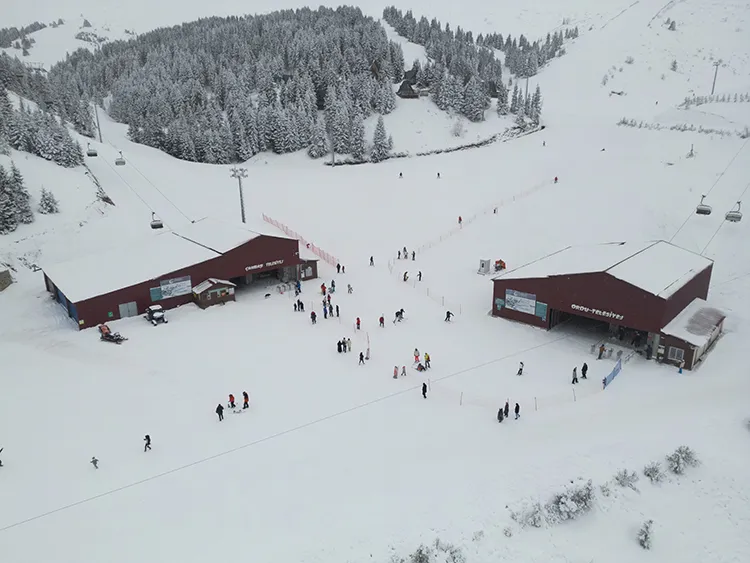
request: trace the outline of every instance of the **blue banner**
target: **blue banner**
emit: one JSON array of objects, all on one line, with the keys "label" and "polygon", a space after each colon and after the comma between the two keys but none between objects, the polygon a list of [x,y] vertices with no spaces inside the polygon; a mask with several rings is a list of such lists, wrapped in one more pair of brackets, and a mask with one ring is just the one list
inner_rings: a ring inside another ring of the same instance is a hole
[{"label": "blue banner", "polygon": [[602,380],[603,384],[603,388],[607,389],[606,388],[620,373],[622,368],[622,364],[621,360],[618,360],[614,368],[611,373]]}]

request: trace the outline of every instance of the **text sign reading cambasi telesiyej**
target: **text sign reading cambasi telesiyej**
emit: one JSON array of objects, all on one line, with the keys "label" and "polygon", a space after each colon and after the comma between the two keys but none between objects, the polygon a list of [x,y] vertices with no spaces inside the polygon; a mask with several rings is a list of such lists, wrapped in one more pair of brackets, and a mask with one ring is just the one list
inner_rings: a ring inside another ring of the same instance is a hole
[{"label": "text sign reading cambasi telesiyej", "polygon": [[249,266],[245,268],[246,271],[250,271],[255,270],[266,267],[270,267],[280,265],[284,263],[283,259],[279,260]]},{"label": "text sign reading cambasi telesiyej", "polygon": [[606,318],[617,320],[623,320],[625,316],[609,311],[605,311],[593,308],[591,308],[575,304],[571,304],[571,309],[577,311],[595,315]]}]

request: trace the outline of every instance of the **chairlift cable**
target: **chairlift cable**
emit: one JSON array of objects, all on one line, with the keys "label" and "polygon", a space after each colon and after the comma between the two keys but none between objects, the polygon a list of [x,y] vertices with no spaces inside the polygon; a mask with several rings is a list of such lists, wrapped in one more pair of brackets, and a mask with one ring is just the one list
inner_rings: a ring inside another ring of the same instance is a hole
[{"label": "chairlift cable", "polygon": [[189,217],[168,197],[164,193],[144,174],[134,165],[132,161],[129,161],[130,166],[139,174],[166,200],[184,217],[190,222],[194,221]]},{"label": "chairlift cable", "polygon": [[[703,255],[713,240],[717,235],[727,221],[728,220],[723,220],[708,242],[701,252],[700,254]],[[741,202],[745,194],[750,188],[750,181],[748,183],[740,195],[738,199],[738,203]]]}]

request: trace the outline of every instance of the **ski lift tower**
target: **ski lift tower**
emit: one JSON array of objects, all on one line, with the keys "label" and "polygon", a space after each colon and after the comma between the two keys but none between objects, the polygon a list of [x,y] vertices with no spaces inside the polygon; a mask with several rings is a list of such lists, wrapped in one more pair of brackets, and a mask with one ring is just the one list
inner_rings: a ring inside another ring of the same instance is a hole
[{"label": "ski lift tower", "polygon": [[247,169],[243,168],[233,167],[231,170],[231,177],[238,179],[239,195],[241,214],[241,219],[243,223],[246,223],[243,189],[242,183],[242,179],[247,177]]}]

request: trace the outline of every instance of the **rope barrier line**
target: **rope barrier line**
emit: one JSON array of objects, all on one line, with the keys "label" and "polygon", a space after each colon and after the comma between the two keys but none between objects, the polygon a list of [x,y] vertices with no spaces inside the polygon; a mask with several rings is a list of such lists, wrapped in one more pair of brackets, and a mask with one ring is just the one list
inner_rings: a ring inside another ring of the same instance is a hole
[{"label": "rope barrier line", "polygon": [[[323,417],[264,437],[236,447],[145,478],[77,501],[16,522],[0,528],[0,533],[47,517],[147,483],[240,451],[293,433],[374,405],[421,389],[421,384],[418,384]],[[433,380],[437,382],[446,380],[522,354],[528,353],[543,347],[551,345],[567,338],[567,335],[556,339],[521,350],[444,376]]]}]

